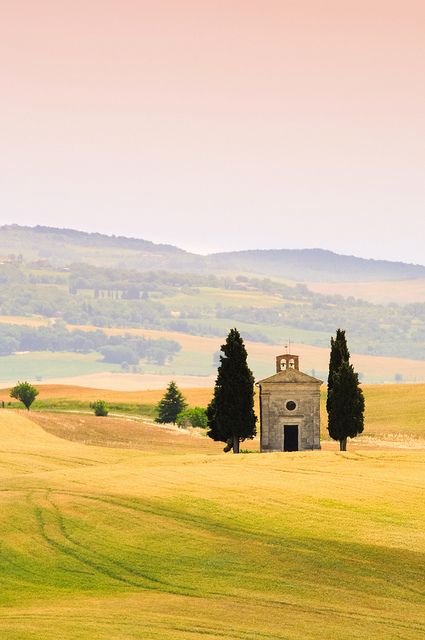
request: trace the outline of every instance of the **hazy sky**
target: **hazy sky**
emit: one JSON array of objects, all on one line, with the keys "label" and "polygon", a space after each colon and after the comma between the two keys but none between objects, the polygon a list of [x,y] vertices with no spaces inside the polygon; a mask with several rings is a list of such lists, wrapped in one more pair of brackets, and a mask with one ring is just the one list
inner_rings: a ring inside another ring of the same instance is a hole
[{"label": "hazy sky", "polygon": [[45,224],[136,236],[201,252],[244,248],[321,247],[344,253],[425,263],[425,1],[419,0],[0,0],[0,223]]}]

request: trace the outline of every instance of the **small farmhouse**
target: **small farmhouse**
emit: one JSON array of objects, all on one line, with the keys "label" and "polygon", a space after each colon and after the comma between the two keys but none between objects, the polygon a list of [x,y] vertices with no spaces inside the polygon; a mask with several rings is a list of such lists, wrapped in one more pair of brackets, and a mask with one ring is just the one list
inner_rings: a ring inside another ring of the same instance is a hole
[{"label": "small farmhouse", "polygon": [[291,354],[285,354],[276,357],[276,373],[269,377],[257,383],[260,390],[260,437],[261,451],[291,451],[320,449],[320,387],[323,381],[299,371],[299,357]]}]

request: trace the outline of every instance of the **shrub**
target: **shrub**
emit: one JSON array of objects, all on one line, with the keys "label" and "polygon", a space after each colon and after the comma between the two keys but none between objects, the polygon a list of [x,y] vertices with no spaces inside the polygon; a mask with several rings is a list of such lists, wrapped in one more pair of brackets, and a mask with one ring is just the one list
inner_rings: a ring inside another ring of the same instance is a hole
[{"label": "shrub", "polygon": [[109,408],[107,404],[104,400],[97,400],[90,404],[90,408],[93,409],[96,416],[107,416],[109,412]]},{"label": "shrub", "polygon": [[200,407],[194,407],[186,409],[178,414],[176,421],[179,427],[185,427],[190,426],[194,427],[207,428],[207,418],[205,409]]}]

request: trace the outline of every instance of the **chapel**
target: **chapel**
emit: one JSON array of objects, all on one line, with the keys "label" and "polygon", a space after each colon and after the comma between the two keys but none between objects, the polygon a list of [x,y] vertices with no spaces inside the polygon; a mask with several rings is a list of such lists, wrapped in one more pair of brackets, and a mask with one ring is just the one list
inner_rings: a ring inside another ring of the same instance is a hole
[{"label": "chapel", "polygon": [[299,366],[299,356],[287,353],[276,357],[276,374],[257,382],[260,392],[260,439],[261,451],[265,452],[282,451],[298,451],[320,449],[320,387],[323,381],[300,371]]}]

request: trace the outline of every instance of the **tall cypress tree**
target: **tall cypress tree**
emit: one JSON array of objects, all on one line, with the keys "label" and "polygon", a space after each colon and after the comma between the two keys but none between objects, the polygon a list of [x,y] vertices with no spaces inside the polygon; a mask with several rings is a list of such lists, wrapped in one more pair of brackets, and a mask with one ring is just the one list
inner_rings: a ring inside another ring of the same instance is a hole
[{"label": "tall cypress tree", "polygon": [[226,443],[225,451],[233,450],[234,454],[239,453],[240,442],[248,438],[253,438],[256,434],[256,423],[257,419],[254,412],[254,377],[247,364],[247,353],[242,338],[235,327],[229,331],[225,344],[221,346],[220,364],[218,369],[213,398],[207,409],[207,414],[209,430],[207,435],[215,441],[221,441]]},{"label": "tall cypress tree", "polygon": [[349,362],[350,356],[344,330],[338,329],[335,338],[331,337],[331,346],[328,382],[328,392],[326,406],[328,414],[328,429],[330,437],[340,442],[340,450],[346,451],[347,437],[354,437],[363,431],[364,425],[364,398],[363,393],[359,386],[358,376]]},{"label": "tall cypress tree", "polygon": [[333,383],[329,396],[328,425],[328,430],[331,437],[340,442],[340,450],[345,452],[347,437],[353,438],[364,431],[364,411],[365,405],[363,393],[359,386],[358,374],[354,372],[353,366],[344,360],[338,370],[334,372],[332,381]]},{"label": "tall cypress tree", "polygon": [[337,329],[335,339],[331,336],[331,346],[329,366],[328,385],[328,393],[326,406],[328,413],[330,409],[330,395],[333,385],[333,377],[335,372],[338,371],[344,361],[349,362],[350,357],[345,334],[345,330]]},{"label": "tall cypress tree", "polygon": [[166,391],[158,406],[158,416],[155,421],[159,423],[171,423],[175,424],[176,422],[177,415],[187,407],[184,397],[174,381],[171,381],[168,386]]}]

